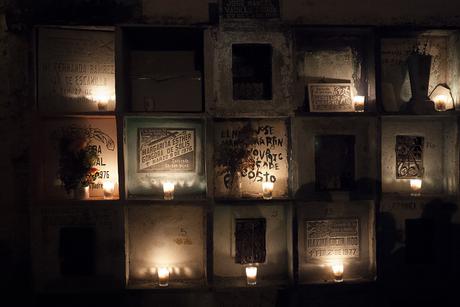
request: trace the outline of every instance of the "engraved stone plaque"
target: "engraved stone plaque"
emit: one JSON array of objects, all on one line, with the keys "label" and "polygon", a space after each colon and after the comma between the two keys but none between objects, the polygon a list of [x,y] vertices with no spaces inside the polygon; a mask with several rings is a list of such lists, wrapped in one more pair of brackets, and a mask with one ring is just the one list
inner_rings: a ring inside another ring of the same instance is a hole
[{"label": "engraved stone plaque", "polygon": [[395,148],[396,152],[396,179],[411,179],[422,178],[424,170],[423,163],[424,137],[418,136],[396,135],[396,144]]},{"label": "engraved stone plaque", "polygon": [[338,219],[316,220],[305,220],[305,243],[307,260],[334,259],[332,258],[338,257],[342,259],[347,258],[360,258],[360,241],[359,222],[358,218],[352,218],[350,219]]},{"label": "engraved stone plaque", "polygon": [[81,112],[112,111],[115,107],[115,74],[114,51],[114,33],[106,31],[57,29],[40,28],[38,38],[38,102],[40,110],[46,112]]},{"label": "engraved stone plaque", "polygon": [[353,112],[354,108],[352,100],[352,91],[350,83],[308,83],[309,102],[310,112]]},{"label": "engraved stone plaque", "polygon": [[350,190],[354,187],[355,173],[355,135],[323,135],[315,137],[315,160],[316,188],[318,191],[331,190]]},{"label": "engraved stone plaque", "polygon": [[138,172],[165,171],[195,171],[195,129],[179,129],[157,128],[138,128]]},{"label": "engraved stone plaque", "polygon": [[266,220],[262,217],[257,219],[235,219],[235,243],[236,249],[235,262],[240,264],[255,263],[264,263],[266,256],[266,244],[265,240],[266,232]]},{"label": "engraved stone plaque", "polygon": [[223,0],[222,5],[222,14],[224,18],[232,18],[236,19],[243,18],[279,18],[280,14],[280,9],[279,0]]}]

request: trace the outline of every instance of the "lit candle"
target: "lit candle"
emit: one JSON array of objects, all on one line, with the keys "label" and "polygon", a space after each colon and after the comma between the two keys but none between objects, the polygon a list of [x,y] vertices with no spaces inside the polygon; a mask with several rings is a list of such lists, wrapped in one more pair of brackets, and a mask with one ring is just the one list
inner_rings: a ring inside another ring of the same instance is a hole
[{"label": "lit candle", "polygon": [[263,182],[262,185],[263,195],[263,199],[267,200],[272,199],[272,194],[274,186],[274,183],[272,182]]},{"label": "lit candle", "polygon": [[247,280],[247,284],[250,285],[256,285],[257,281],[257,267],[255,266],[249,266],[245,268]]},{"label": "lit candle", "polygon": [[337,282],[343,282],[343,278],[344,266],[342,262],[335,262],[331,264],[331,266],[332,272],[334,276],[334,281]]},{"label": "lit candle", "polygon": [[113,198],[114,188],[114,183],[111,181],[106,181],[103,183],[103,187],[104,199],[111,199]]},{"label": "lit candle", "polygon": [[438,111],[446,111],[447,107],[447,103],[448,97],[445,95],[437,95],[436,97],[435,95],[434,102],[435,110]]},{"label": "lit candle", "polygon": [[170,182],[165,182],[163,183],[164,199],[167,200],[172,200],[174,197],[174,183]]},{"label": "lit candle", "polygon": [[354,106],[355,110],[355,112],[364,112],[364,107],[365,97],[363,96],[354,96],[353,99]]},{"label": "lit candle", "polygon": [[410,187],[412,191],[411,196],[420,196],[420,193],[422,185],[422,179],[410,179]]},{"label": "lit candle", "polygon": [[157,268],[158,279],[159,281],[159,286],[164,287],[168,286],[169,280],[169,269],[166,267],[161,267]]}]

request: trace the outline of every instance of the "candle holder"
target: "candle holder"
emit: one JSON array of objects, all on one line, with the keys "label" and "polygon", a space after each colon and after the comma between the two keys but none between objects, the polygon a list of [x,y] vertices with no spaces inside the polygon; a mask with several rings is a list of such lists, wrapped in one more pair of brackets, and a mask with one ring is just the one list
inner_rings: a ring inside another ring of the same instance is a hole
[{"label": "candle holder", "polygon": [[413,196],[420,196],[421,194],[422,183],[422,179],[410,179],[410,185],[411,191],[412,191],[410,195]]},{"label": "candle holder", "polygon": [[246,275],[247,281],[247,285],[251,286],[256,285],[257,281],[257,266],[250,265],[245,268]]},{"label": "candle holder", "polygon": [[353,102],[355,110],[355,112],[364,112],[365,96],[354,96],[353,98]]},{"label": "candle holder", "polygon": [[104,199],[111,199],[113,198],[114,188],[114,183],[111,181],[106,181],[103,183],[103,187]]},{"label": "candle holder", "polygon": [[157,272],[159,284],[160,287],[167,287],[169,284],[169,274],[170,276],[169,269],[166,267],[159,267],[158,269],[157,267]]},{"label": "candle holder", "polygon": [[164,182],[163,184],[164,200],[173,200],[174,196],[174,187],[175,187],[174,183],[170,182]]},{"label": "candle holder", "polygon": [[434,97],[434,106],[435,110],[439,112],[443,112],[447,110],[447,105],[448,97],[445,95],[438,95]]},{"label": "candle holder", "polygon": [[331,267],[334,278],[334,282],[343,282],[343,278],[344,266],[342,262],[335,262],[331,264]]},{"label": "candle holder", "polygon": [[272,194],[274,186],[274,183],[270,182],[263,182],[262,185],[263,199],[268,200],[272,199]]}]

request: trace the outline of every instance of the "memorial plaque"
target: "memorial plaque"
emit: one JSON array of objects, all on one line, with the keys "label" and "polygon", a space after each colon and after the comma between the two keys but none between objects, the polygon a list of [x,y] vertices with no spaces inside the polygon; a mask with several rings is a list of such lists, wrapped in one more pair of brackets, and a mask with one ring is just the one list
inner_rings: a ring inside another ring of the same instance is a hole
[{"label": "memorial plaque", "polygon": [[266,221],[263,217],[258,219],[235,219],[235,243],[236,251],[235,262],[240,264],[257,263],[264,263],[266,255],[266,244],[265,240],[266,234]]},{"label": "memorial plaque", "polygon": [[423,162],[424,137],[418,136],[396,135],[396,144],[395,148],[396,152],[396,179],[411,179],[422,178],[424,173]]},{"label": "memorial plaque", "polygon": [[68,113],[78,112],[113,111],[115,107],[115,75],[114,52],[114,33],[107,31],[59,29],[40,28],[38,35],[38,102],[40,110],[47,113],[58,112]]},{"label": "memorial plaque", "polygon": [[280,18],[280,11],[279,0],[222,0],[222,14],[224,18],[240,19],[243,18]]},{"label": "memorial plaque", "polygon": [[[289,143],[286,120],[282,119],[237,119],[233,120],[219,120],[215,122],[215,137],[214,141],[215,149],[215,197],[244,197],[253,198],[262,196],[262,182],[274,182],[273,197],[287,197],[288,191]],[[239,179],[241,196],[231,195],[235,187],[231,182]],[[242,175],[238,178],[234,177],[237,172]]]},{"label": "memorial plaque", "polygon": [[174,197],[202,197],[206,191],[206,184],[204,166],[204,124],[201,119],[187,119],[181,118],[161,119],[153,117],[125,117],[125,137],[127,172],[127,179],[128,197],[134,197],[163,198],[163,182],[174,182]]},{"label": "memorial plaque", "polygon": [[268,100],[272,99],[272,47],[268,44],[234,44],[232,47],[232,64],[233,86],[233,100]]},{"label": "memorial plaque", "polygon": [[310,83],[308,86],[309,98],[309,102],[310,112],[354,112],[354,108],[352,100],[352,91],[350,83]]},{"label": "memorial plaque", "polygon": [[[96,197],[103,197],[103,182],[110,181],[115,185],[114,197],[118,197],[118,172],[116,126],[114,117],[106,118],[101,118],[89,117],[87,118],[71,118],[51,120],[46,121],[43,138],[44,142],[42,157],[43,161],[44,187],[44,195],[48,198],[68,198],[61,179],[63,171],[74,171],[68,167],[74,167],[66,162],[68,158],[68,153],[73,150],[79,152],[79,146],[85,144],[85,148],[92,148],[97,154],[97,158],[92,166],[94,170],[94,182],[89,185],[90,191],[89,190],[90,198]],[[64,142],[68,142],[68,147],[63,148]],[[63,169],[63,163],[66,163],[67,167]]]},{"label": "memorial plaque", "polygon": [[355,135],[323,135],[315,137],[315,156],[316,190],[320,191],[335,190],[352,190],[354,185],[355,177]]},{"label": "memorial plaque", "polygon": [[165,171],[195,171],[195,130],[193,129],[148,128],[138,128],[138,172]]},{"label": "memorial plaque", "polygon": [[305,220],[305,242],[307,261],[312,260],[319,260],[339,258],[341,259],[352,258],[360,258],[360,238],[359,221],[356,217],[349,219],[343,219],[311,220]]}]

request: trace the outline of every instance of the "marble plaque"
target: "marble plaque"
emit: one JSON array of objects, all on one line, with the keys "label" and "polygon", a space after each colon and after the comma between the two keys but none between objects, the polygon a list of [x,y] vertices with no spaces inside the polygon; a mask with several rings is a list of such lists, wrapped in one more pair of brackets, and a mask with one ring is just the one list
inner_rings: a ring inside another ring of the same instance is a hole
[{"label": "marble plaque", "polygon": [[360,245],[359,232],[359,221],[356,217],[351,219],[340,219],[318,220],[305,220],[306,242],[305,244],[306,248],[307,260],[333,259],[334,257],[338,257],[342,259],[349,258],[359,258]]},{"label": "marble plaque", "polygon": [[242,18],[280,18],[280,9],[279,0],[222,0],[222,16],[225,18],[239,19]]},{"label": "marble plaque", "polygon": [[350,83],[310,83],[308,86],[309,100],[310,112],[354,112],[354,108],[352,100],[352,91]]},{"label": "marble plaque", "polygon": [[40,28],[38,34],[38,63],[37,67],[38,79],[38,102],[40,110],[47,113],[62,112],[62,113],[108,111],[113,111],[115,107],[115,74],[114,51],[114,33],[110,31],[80,30]]},{"label": "marble plaque", "polygon": [[128,197],[133,198],[139,197],[154,198],[163,198],[163,183],[167,181],[174,183],[174,198],[202,197],[206,191],[206,184],[204,166],[204,122],[200,119],[160,119],[156,117],[133,117],[125,117],[125,128],[127,176]]}]

